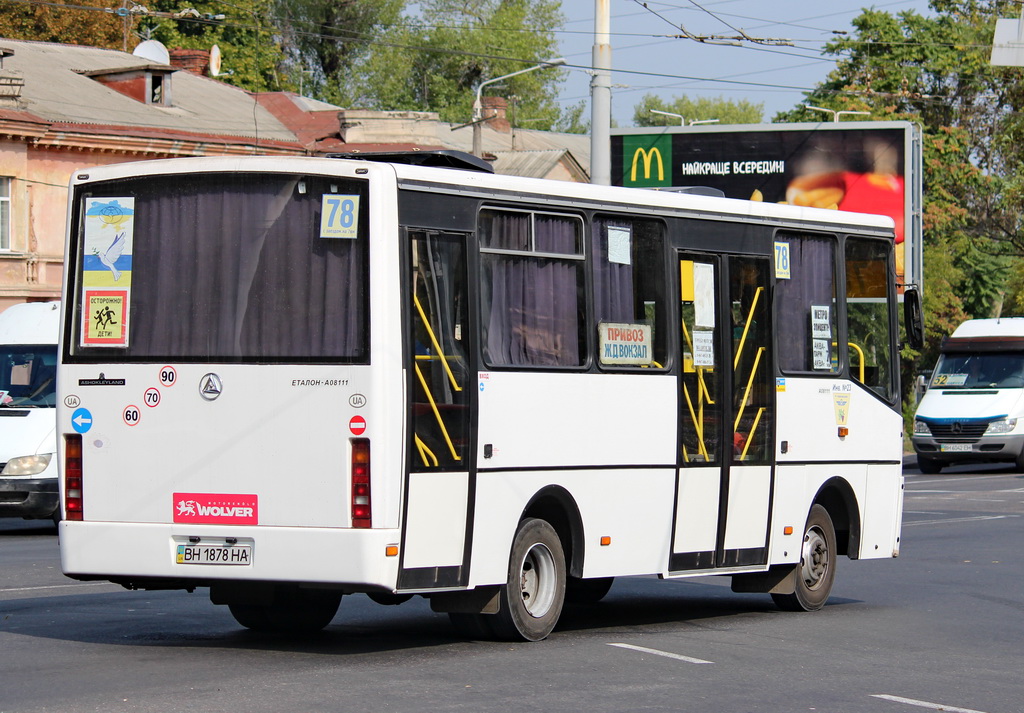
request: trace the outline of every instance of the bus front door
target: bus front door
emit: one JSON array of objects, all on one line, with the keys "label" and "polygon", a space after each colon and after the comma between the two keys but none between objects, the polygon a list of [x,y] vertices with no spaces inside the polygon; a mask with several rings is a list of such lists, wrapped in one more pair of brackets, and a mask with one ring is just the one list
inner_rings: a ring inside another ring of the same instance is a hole
[{"label": "bus front door", "polygon": [[669,572],[681,572],[752,566],[767,563],[767,533],[772,478],[773,406],[774,399],[769,318],[768,279],[770,264],[768,258],[681,253],[679,262],[681,315],[680,336],[683,359],[680,369],[679,462],[676,510]]}]

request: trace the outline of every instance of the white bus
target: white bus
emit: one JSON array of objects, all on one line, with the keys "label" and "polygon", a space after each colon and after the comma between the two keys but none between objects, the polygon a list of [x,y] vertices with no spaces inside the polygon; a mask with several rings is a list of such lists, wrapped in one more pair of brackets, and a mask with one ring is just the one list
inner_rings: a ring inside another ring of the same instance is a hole
[{"label": "white bus", "polygon": [[333,619],[343,594],[364,593],[384,604],[424,595],[466,635],[516,640],[542,640],[556,625],[564,602],[598,601],[616,577],[729,575],[735,591],[768,592],[784,610],[818,610],[830,595],[839,554],[855,560],[898,556],[903,487],[893,226],[889,218],[689,195],[492,175],[473,157],[420,153],[408,157],[244,158],[175,159],[89,169],[72,177],[59,382],[63,520],[60,535],[63,572],[79,580],[110,580],[131,589],[205,589],[246,628],[317,631]]}]

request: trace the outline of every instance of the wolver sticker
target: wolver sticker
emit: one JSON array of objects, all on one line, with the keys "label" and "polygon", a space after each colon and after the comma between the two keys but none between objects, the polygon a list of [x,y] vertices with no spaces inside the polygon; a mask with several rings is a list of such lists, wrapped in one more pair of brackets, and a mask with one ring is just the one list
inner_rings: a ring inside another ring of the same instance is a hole
[{"label": "wolver sticker", "polygon": [[178,523],[207,524],[239,524],[254,525],[258,524],[258,497],[252,494],[173,493],[173,522]]}]

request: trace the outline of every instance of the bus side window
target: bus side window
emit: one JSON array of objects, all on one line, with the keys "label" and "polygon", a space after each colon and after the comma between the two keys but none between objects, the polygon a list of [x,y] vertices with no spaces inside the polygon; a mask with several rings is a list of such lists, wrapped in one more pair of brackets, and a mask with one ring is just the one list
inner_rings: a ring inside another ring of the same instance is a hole
[{"label": "bus side window", "polygon": [[848,345],[851,376],[891,403],[896,398],[895,389],[896,368],[892,346],[893,339],[889,309],[891,297],[888,293],[889,275],[889,246],[885,241],[848,237],[845,244],[847,317],[848,323]]},{"label": "bus side window", "polygon": [[595,315],[600,331],[606,325],[620,325],[628,331],[647,335],[651,341],[640,352],[624,357],[615,350],[616,346],[634,346],[608,344],[601,350],[601,331],[598,342],[598,363],[605,367],[660,368],[667,366],[666,283],[663,248],[665,227],[661,221],[620,216],[597,216],[592,226],[592,243]]},{"label": "bus side window", "polygon": [[842,369],[841,358],[847,350],[838,348],[837,303],[835,272],[835,239],[829,236],[788,235],[780,233],[775,240],[788,242],[789,266],[789,278],[776,278],[776,306],[777,343],[781,346],[778,353],[779,365],[783,372],[807,372],[826,375],[838,373]]}]

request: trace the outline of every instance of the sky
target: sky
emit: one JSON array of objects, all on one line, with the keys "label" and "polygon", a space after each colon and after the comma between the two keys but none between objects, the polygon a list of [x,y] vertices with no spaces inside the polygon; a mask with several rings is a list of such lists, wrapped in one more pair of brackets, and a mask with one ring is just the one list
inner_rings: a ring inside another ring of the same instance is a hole
[{"label": "sky", "polygon": [[[852,31],[851,22],[865,6],[895,14],[909,9],[930,16],[927,0],[885,0],[872,4],[857,0],[652,0],[611,0],[612,92],[612,117],[619,127],[633,126],[633,107],[650,92],[669,100],[684,94],[693,99],[721,97],[763,103],[766,122],[778,112],[791,109],[804,99],[803,93],[825,79],[835,62],[820,55],[820,49],[840,31]],[[559,104],[567,107],[586,100],[585,119],[590,118],[589,87],[596,0],[562,0],[562,10],[567,19],[563,30],[555,33],[569,68],[559,94]],[[735,36],[739,30],[754,38],[790,41],[792,45],[757,45],[746,42],[742,46],[716,45],[671,37],[681,34],[680,25],[693,35]]]}]

